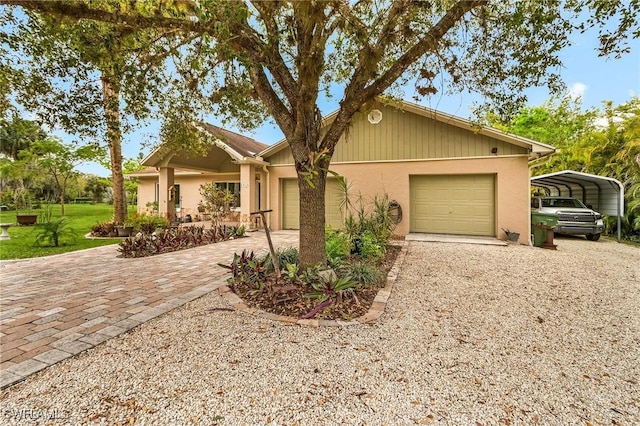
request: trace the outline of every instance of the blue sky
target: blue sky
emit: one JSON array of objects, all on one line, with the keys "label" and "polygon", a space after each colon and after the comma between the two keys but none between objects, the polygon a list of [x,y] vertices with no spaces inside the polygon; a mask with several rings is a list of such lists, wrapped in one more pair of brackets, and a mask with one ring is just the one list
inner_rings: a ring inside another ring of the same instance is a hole
[{"label": "blue sky", "polygon": [[[569,91],[576,96],[581,96],[584,109],[601,107],[603,101],[613,101],[614,105],[621,104],[640,94],[640,40],[632,40],[631,53],[619,59],[598,57],[596,50],[598,43],[596,32],[593,31],[585,35],[575,35],[574,45],[566,49],[561,56],[564,66],[560,73]],[[473,103],[482,101],[479,97],[466,94],[449,96],[438,94],[430,98],[426,98],[419,102],[422,105],[465,118],[470,118]],[[149,137],[149,134],[157,136],[159,129],[158,123],[154,123],[124,137],[123,154],[125,158],[134,158],[141,152],[146,156],[149,152],[149,148],[141,148],[141,142]],[[283,136],[275,124],[267,123],[252,132],[240,132],[266,144],[272,144],[281,140]],[[550,98],[546,89],[534,88],[526,92],[529,100],[528,105],[540,105]],[[90,163],[78,166],[80,171],[106,177],[111,174],[108,170],[97,164]],[[320,104],[320,108],[325,115],[335,110],[340,97],[336,96],[332,101]],[[411,87],[406,87],[405,92],[406,98],[412,101],[413,91]],[[222,124],[212,116],[208,121],[214,124]],[[238,131],[237,129],[227,126],[231,130]]]}]

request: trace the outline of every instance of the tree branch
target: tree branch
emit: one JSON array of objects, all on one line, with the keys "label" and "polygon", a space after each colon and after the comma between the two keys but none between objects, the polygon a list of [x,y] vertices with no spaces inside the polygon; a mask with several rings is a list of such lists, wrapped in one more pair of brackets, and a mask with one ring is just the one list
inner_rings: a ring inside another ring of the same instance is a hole
[{"label": "tree branch", "polygon": [[287,138],[291,138],[294,132],[295,126],[293,117],[273,88],[266,74],[260,66],[249,66],[248,70],[253,85],[260,98],[265,104],[282,131]]},{"label": "tree branch", "polygon": [[421,38],[397,60],[379,77],[371,82],[367,75],[366,70],[378,65],[374,58],[363,58],[364,60],[354,74],[345,91],[340,110],[321,143],[321,148],[326,148],[332,153],[336,143],[349,124],[353,116],[363,104],[374,99],[390,86],[416,61],[427,52],[436,50],[440,41],[449,30],[453,28],[456,24],[465,14],[474,9],[488,4],[488,0],[461,0],[448,9],[447,13]]},{"label": "tree branch", "polygon": [[162,10],[158,9],[157,13],[152,16],[145,16],[137,12],[132,13],[115,10],[111,11],[90,6],[84,2],[58,0],[50,1],[15,0],[0,0],[0,5],[19,6],[25,9],[64,17],[72,19],[86,19],[99,21],[127,27],[146,28],[156,28],[160,27],[169,28],[177,28],[198,33],[203,33],[210,29],[208,24],[197,20],[175,18],[162,15]]}]

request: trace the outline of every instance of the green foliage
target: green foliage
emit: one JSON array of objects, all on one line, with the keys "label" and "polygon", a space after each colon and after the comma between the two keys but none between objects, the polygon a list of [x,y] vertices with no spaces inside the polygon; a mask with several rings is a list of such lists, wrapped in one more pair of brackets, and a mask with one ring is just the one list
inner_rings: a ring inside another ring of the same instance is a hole
[{"label": "green foliage", "polygon": [[209,229],[203,227],[189,226],[178,229],[169,228],[159,232],[155,232],[151,234],[144,234],[140,233],[135,236],[124,239],[119,245],[120,256],[125,258],[144,257],[182,250],[227,240],[234,234],[235,230],[231,230],[226,226]]},{"label": "green foliage", "polygon": [[29,149],[32,144],[36,141],[45,139],[47,135],[41,127],[36,121],[27,120],[22,118],[17,114],[13,112],[10,119],[4,118],[0,118],[0,152],[10,159],[17,160],[21,151]]},{"label": "green foliage", "polygon": [[[297,249],[292,247],[287,248],[276,248],[275,253],[278,263],[282,269],[286,264],[298,264],[299,258],[299,253]],[[270,253],[267,253],[264,257],[266,267],[270,271],[274,271],[274,265],[271,259]]]},{"label": "green foliage", "polygon": [[361,286],[359,282],[355,281],[348,275],[340,277],[325,277],[321,275],[322,280],[316,281],[312,281],[311,284],[313,291],[305,295],[305,297],[316,299],[323,302],[329,299],[341,299],[346,296],[350,295],[355,298],[355,291]]},{"label": "green foliage", "polygon": [[[21,86],[26,103],[38,106],[40,116],[77,132],[94,133],[104,130],[106,110],[113,125],[107,133],[109,146],[120,149],[120,105],[124,105],[124,115],[144,119],[157,109],[170,125],[164,136],[181,135],[174,128],[209,113],[236,120],[242,127],[256,126],[268,113],[279,126],[291,147],[301,184],[307,182],[312,189],[307,196],[319,200],[332,153],[356,114],[368,108],[380,94],[393,92],[408,81],[415,81],[418,97],[428,97],[442,91],[479,93],[499,117],[509,117],[526,101],[525,90],[533,86],[547,86],[553,93],[562,91],[560,52],[573,42],[573,33],[594,27],[600,31],[600,55],[619,55],[628,52],[630,40],[638,35],[637,0],[629,7],[605,0],[572,0],[565,2],[516,1],[509,2],[459,1],[260,2],[241,2],[21,2],[24,14],[6,13],[0,24],[12,30],[2,48],[0,69],[11,86]],[[300,255],[305,266],[324,261],[322,221],[300,225],[318,240]],[[342,93],[339,110],[322,133],[323,118],[318,107],[319,94],[337,92]],[[101,87],[94,83],[97,72],[114,92],[110,99],[102,99]],[[118,154],[112,156],[113,181],[122,168]],[[6,105],[9,90],[3,88],[0,105]],[[124,220],[115,199],[116,221]],[[169,63],[178,77],[168,78]],[[318,155],[329,156],[317,162]]]},{"label": "green foliage", "polygon": [[22,152],[29,158],[34,159],[40,170],[49,177],[55,188],[57,198],[61,204],[61,214],[64,215],[64,202],[69,181],[73,177],[79,174],[75,169],[81,163],[96,159],[101,155],[100,151],[91,146],[87,146],[73,147],[65,144],[59,139],[50,137],[45,139],[33,142],[28,150]]},{"label": "green foliage", "polygon": [[351,263],[342,265],[336,272],[340,277],[349,276],[355,281],[361,284],[365,287],[377,286],[385,283],[385,278],[377,265],[369,262],[356,261]]},{"label": "green foliage", "polygon": [[334,267],[339,265],[349,257],[350,253],[351,243],[348,235],[340,231],[333,230],[329,227],[327,227],[325,233],[325,244],[328,262],[330,266]]},{"label": "green foliage", "polygon": [[345,229],[351,241],[351,253],[359,256],[364,259],[369,259],[375,261],[382,259],[385,253],[386,247],[394,229],[396,224],[389,212],[389,199],[387,194],[374,196],[370,205],[366,206],[360,197],[354,213],[350,213],[345,221]]},{"label": "green foliage", "polygon": [[386,240],[385,239],[375,235],[370,230],[366,230],[352,239],[352,253],[359,256],[360,258],[375,262],[379,261],[384,257],[385,253]]},{"label": "green foliage", "polygon": [[236,228],[235,229],[234,236],[238,237],[242,237],[245,236],[246,229],[244,225],[241,225]]},{"label": "green foliage", "polygon": [[203,205],[210,213],[213,226],[218,226],[219,223],[222,222],[229,213],[231,208],[234,206],[235,198],[234,194],[227,189],[222,189],[217,186],[215,182],[211,182],[206,184],[200,185],[200,193],[204,200]]},{"label": "green foliage", "polygon": [[[621,221],[621,233],[624,238],[632,240],[640,240],[640,207],[637,201],[640,195],[640,115],[640,98],[635,97],[624,104],[614,107],[611,102],[605,102],[602,109],[585,112],[581,112],[579,101],[566,98],[559,101],[552,100],[539,107],[525,108],[510,122],[504,125],[507,130],[516,134],[527,137],[533,137],[556,146],[557,152],[550,157],[531,162],[532,174],[537,175],[566,170],[572,170],[615,178],[625,185],[625,215]],[[606,228],[604,233],[617,234],[617,218],[605,218]]]},{"label": "green foliage", "polygon": [[163,230],[170,227],[170,223],[166,218],[156,215],[141,213],[134,213],[127,216],[125,223],[126,226],[133,226],[133,233],[141,232],[146,234],[150,234],[158,230]]},{"label": "green foliage", "polygon": [[298,264],[294,263],[285,263],[283,271],[284,273],[283,275],[286,281],[291,284],[298,284],[300,280],[300,273]]},{"label": "green foliage", "polygon": [[95,176],[90,176],[87,181],[83,189],[90,194],[95,203],[102,202],[107,189],[110,185],[110,180],[106,179]]},{"label": "green foliage", "polygon": [[35,242],[36,245],[53,245],[54,247],[58,247],[62,239],[67,238],[74,241],[77,237],[75,233],[69,224],[68,220],[63,217],[53,219],[49,217],[42,222],[36,225],[37,231]]}]

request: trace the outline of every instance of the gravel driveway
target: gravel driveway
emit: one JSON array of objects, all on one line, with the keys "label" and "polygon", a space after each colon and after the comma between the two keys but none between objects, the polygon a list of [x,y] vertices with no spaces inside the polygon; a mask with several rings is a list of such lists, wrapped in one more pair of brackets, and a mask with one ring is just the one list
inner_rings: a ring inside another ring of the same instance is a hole
[{"label": "gravel driveway", "polygon": [[640,424],[640,249],[608,241],[590,242],[579,239],[558,239],[558,252],[516,245],[492,246],[412,242],[384,316],[374,325],[314,329],[253,318],[246,314],[221,310],[208,313],[208,308],[226,306],[223,298],[214,292],[76,357],[53,366],[0,393],[3,424],[43,423],[50,417],[53,424],[113,424],[133,421],[137,424],[304,425],[523,424]]}]

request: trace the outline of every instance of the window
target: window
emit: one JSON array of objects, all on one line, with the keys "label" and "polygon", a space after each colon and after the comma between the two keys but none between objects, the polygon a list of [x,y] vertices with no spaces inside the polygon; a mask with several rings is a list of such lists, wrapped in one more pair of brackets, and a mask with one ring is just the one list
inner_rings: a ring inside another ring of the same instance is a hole
[{"label": "window", "polygon": [[226,190],[234,195],[234,201],[230,207],[235,208],[240,206],[240,182],[216,182],[215,184],[218,189],[222,190]]},{"label": "window", "polygon": [[[180,184],[175,184],[174,187],[174,201],[176,208],[182,207],[181,206]],[[155,197],[154,201],[159,204],[160,196],[160,188],[159,183],[155,183]]]}]

